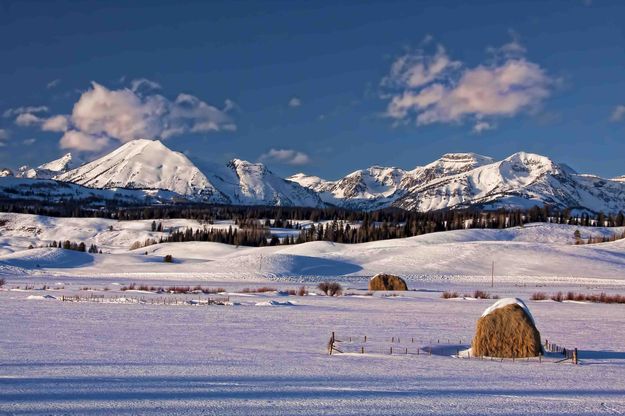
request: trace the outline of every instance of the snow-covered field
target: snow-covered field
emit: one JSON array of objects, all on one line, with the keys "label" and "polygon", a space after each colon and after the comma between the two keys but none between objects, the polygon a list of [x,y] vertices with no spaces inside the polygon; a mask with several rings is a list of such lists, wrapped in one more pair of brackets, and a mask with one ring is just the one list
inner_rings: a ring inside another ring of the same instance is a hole
[{"label": "snow-covered field", "polygon": [[[579,246],[571,245],[576,228],[584,237],[610,234],[624,230],[540,224],[505,230],[466,230],[355,245],[318,242],[292,246],[250,248],[208,243],[169,243],[128,251],[132,242],[151,236],[150,221],[119,222],[99,219],[61,219],[0,213],[0,276],[8,280],[0,293],[0,415],[218,414],[385,415],[432,414],[624,414],[625,406],[625,305],[530,300],[532,292],[574,291],[584,293],[625,293],[625,241]],[[519,297],[527,303],[543,339],[580,350],[581,364],[528,361],[487,361],[452,358],[453,351],[467,347],[479,316],[494,300],[441,299],[442,290],[471,293],[479,288],[499,297]],[[178,295],[121,290],[121,286],[134,282],[158,286],[201,284],[206,287],[223,288],[231,306],[181,304],[182,300],[207,300],[208,294]],[[411,291],[396,296],[366,295],[367,278],[378,272],[398,273],[407,279]],[[368,337],[367,353],[327,355],[326,345],[333,330],[340,339]],[[109,251],[100,255],[48,248],[26,249],[62,239],[95,243]],[[347,296],[333,297],[313,295],[319,279],[339,280]],[[285,296],[275,292],[241,293],[244,288],[271,286],[280,289],[293,289],[306,284],[310,296]],[[62,302],[62,296],[104,296],[107,302]],[[164,226],[195,226],[184,220],[167,220]],[[495,286],[490,288],[490,266],[495,260]],[[173,254],[174,264],[163,263],[164,254]],[[165,298],[180,300],[176,305],[158,303]],[[431,356],[425,353],[432,345],[437,352],[441,344],[445,348]],[[403,339],[399,344],[390,343],[391,336]],[[398,347],[392,356],[386,352],[390,346]]]},{"label": "snow-covered field", "polygon": [[[274,294],[231,296],[238,306],[177,306],[126,304],[76,303],[32,298],[35,291],[2,291],[0,297],[3,335],[0,339],[0,414],[93,415],[124,414],[263,414],[401,415],[424,414],[622,414],[625,410],[625,305],[608,305],[527,301],[543,339],[580,349],[582,364],[466,360],[441,355],[413,354],[417,349],[449,338],[466,344],[472,335],[476,321],[492,300],[442,300],[439,292],[415,291],[401,297],[361,296],[327,297],[323,296],[285,297]],[[332,330],[342,338],[368,335],[370,345],[384,345],[385,350],[364,354],[327,355],[326,345]],[[529,298],[529,288],[499,287],[493,293]],[[392,346],[409,346],[411,355],[382,353]],[[272,299],[283,304],[287,299],[296,306],[256,307]],[[404,344],[389,343],[391,336],[404,338]],[[71,284],[61,291],[47,291],[54,296],[71,290]],[[229,283],[232,290],[242,285]]]}]

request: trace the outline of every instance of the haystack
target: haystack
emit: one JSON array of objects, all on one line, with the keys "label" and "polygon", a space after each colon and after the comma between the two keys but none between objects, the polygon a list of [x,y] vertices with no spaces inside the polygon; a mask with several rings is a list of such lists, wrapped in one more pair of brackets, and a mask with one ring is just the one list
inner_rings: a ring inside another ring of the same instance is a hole
[{"label": "haystack", "polygon": [[379,290],[400,291],[407,291],[408,289],[406,282],[398,276],[389,274],[384,274],[380,273],[371,278],[368,285],[368,290],[373,291]]},{"label": "haystack", "polygon": [[542,352],[540,334],[536,327],[532,316],[527,307],[522,300],[515,298],[508,298],[500,300],[490,307],[486,309],[477,323],[476,333],[472,341],[471,356],[481,356],[505,358],[520,358],[537,356]]}]

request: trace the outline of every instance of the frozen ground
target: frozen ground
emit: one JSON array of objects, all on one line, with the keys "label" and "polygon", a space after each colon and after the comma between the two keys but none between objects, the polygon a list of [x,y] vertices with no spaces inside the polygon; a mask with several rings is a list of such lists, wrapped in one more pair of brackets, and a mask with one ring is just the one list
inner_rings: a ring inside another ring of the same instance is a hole
[{"label": "frozen ground", "polygon": [[[579,228],[583,237],[623,231],[618,229],[588,228],[538,224],[507,230],[468,230],[356,245],[344,245],[319,242],[287,247],[246,248],[210,243],[160,244],[129,252],[130,243],[150,236],[150,221],[121,223],[95,219],[58,219],[0,214],[7,221],[0,228],[0,276],[8,280],[0,295],[0,415],[99,415],[120,414],[313,415],[512,414],[625,414],[625,305],[542,302],[528,300],[533,292],[575,291],[585,293],[625,293],[625,240],[585,246],[571,245],[573,232]],[[501,297],[519,297],[526,301],[544,338],[563,346],[580,348],[581,365],[529,362],[495,362],[452,358],[453,351],[467,346],[479,316],[494,300],[441,300],[441,290],[471,293],[478,288]],[[235,306],[152,305],[149,300],[170,297],[199,300],[207,295],[170,295],[120,291],[121,286],[134,282],[158,286],[177,284],[223,287]],[[277,293],[241,294],[243,288],[271,285],[279,289],[297,288],[303,281],[312,292],[319,279],[341,280],[349,296],[281,296]],[[365,296],[367,279],[376,272],[400,273],[414,290],[398,296]],[[367,354],[326,355],[326,346],[332,330],[341,338],[368,336]],[[66,238],[104,246],[109,253],[100,255],[28,246]],[[143,299],[148,303],[61,302],[59,297],[78,294]],[[406,346],[412,354],[387,355],[388,338],[416,339]],[[414,354],[417,348],[433,345],[436,355]],[[490,262],[495,261],[495,288],[490,288]],[[174,265],[161,262],[164,254],[174,255]],[[189,226],[184,220],[171,220],[171,226]],[[55,290],[36,290],[45,284]]]},{"label": "frozen ground", "polygon": [[[126,414],[312,415],[513,414],[623,414],[625,407],[625,306],[527,301],[533,288],[497,287],[491,292],[504,296],[519,296],[525,299],[545,340],[580,349],[582,364],[467,360],[440,355],[384,355],[391,336],[416,339],[408,345],[412,354],[415,348],[449,338],[467,343],[472,335],[476,321],[492,300],[442,300],[436,289],[411,292],[401,297],[353,296],[330,298],[322,296],[288,297],[271,294],[231,297],[239,306],[180,306],[84,303],[32,299],[33,295],[77,293],[78,281],[58,291],[0,291],[0,309],[3,332],[0,341],[0,414],[93,415]],[[332,330],[342,337],[367,335],[371,346],[383,346],[379,353],[326,355],[326,344]],[[271,300],[279,302],[291,301],[295,306],[259,307],[255,304]],[[229,291],[240,290],[241,283],[223,282]],[[112,289],[106,296],[116,296],[116,285],[106,285]],[[9,281],[9,289],[21,280]]]}]

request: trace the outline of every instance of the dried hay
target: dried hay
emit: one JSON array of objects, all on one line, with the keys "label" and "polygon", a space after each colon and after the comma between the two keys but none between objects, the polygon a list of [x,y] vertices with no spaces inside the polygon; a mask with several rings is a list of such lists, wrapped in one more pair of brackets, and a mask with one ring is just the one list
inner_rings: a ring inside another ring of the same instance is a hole
[{"label": "dried hay", "polygon": [[520,358],[537,356],[542,352],[540,335],[531,318],[522,307],[516,304],[509,305],[496,309],[478,320],[475,334],[472,344],[472,355],[505,358]]},{"label": "dried hay", "polygon": [[407,291],[408,289],[406,282],[398,276],[393,275],[389,274],[381,274],[376,275],[370,279],[368,286],[368,290],[371,291],[381,290],[386,291]]}]

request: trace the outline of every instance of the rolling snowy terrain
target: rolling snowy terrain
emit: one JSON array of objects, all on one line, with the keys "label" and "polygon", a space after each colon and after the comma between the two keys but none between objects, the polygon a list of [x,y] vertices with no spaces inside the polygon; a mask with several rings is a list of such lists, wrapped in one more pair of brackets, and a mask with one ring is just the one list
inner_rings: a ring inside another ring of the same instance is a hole
[{"label": "rolling snowy terrain", "polygon": [[[606,179],[586,174],[579,174],[569,167],[555,162],[544,156],[522,152],[516,153],[500,161],[472,153],[450,153],[429,164],[409,170],[392,167],[375,166],[351,173],[335,182],[300,173],[283,180],[263,165],[234,158],[224,166],[208,165],[200,169],[184,155],[169,149],[159,141],[141,139],[126,143],[109,154],[77,168],[71,154],[33,169],[26,166],[17,173],[22,182],[16,182],[9,170],[4,170],[0,177],[0,197],[7,199],[49,198],[53,200],[65,200],[71,195],[80,200],[119,201],[119,189],[125,189],[123,203],[199,202],[236,205],[298,206],[307,207],[337,206],[351,209],[370,210],[393,207],[424,212],[435,210],[472,207],[525,209],[535,206],[549,205],[558,209],[567,208],[580,211],[615,213],[625,210],[625,183],[622,178]],[[103,193],[93,193],[89,189],[101,189]],[[74,185],[69,193],[67,182]]]},{"label": "rolling snowy terrain", "polygon": [[[582,238],[620,235],[625,228],[582,227],[553,224],[534,224],[502,230],[474,229],[435,233],[410,238],[379,241],[359,244],[342,244],[320,241],[294,245],[252,248],[205,242],[163,243],[130,250],[134,242],[142,243],[147,239],[158,239],[173,230],[236,227],[232,222],[210,224],[189,220],[162,220],[163,232],[151,231],[151,221],[120,221],[92,218],[57,218],[20,214],[0,214],[0,272],[4,269],[29,274],[41,274],[93,276],[141,276],[145,278],[178,279],[182,276],[192,276],[197,280],[264,279],[314,280],[329,276],[353,281],[382,272],[399,274],[411,280],[435,280],[442,279],[479,280],[489,274],[494,260],[498,279],[517,282],[549,281],[570,279],[590,282],[603,279],[625,283],[625,240],[599,244],[574,245],[574,231],[579,230]],[[97,245],[104,254],[92,254],[47,247],[51,242],[67,240]],[[297,230],[271,229],[272,234],[282,237]],[[161,258],[169,253],[176,259],[173,264],[164,265]]]}]

